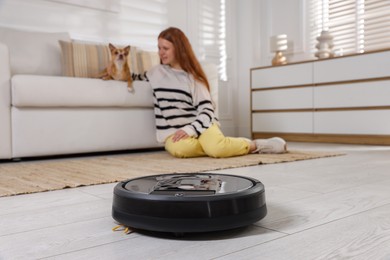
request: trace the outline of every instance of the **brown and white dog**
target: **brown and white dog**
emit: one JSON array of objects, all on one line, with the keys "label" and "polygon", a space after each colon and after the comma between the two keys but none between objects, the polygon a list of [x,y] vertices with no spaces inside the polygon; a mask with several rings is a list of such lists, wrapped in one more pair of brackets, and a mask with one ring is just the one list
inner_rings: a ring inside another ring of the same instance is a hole
[{"label": "brown and white dog", "polygon": [[130,46],[123,48],[116,48],[113,44],[109,43],[109,47],[111,54],[111,60],[107,67],[100,73],[98,77],[104,80],[110,80],[112,79],[122,81],[126,81],[129,92],[133,92],[132,79],[130,72],[129,67],[127,60],[130,50]]}]

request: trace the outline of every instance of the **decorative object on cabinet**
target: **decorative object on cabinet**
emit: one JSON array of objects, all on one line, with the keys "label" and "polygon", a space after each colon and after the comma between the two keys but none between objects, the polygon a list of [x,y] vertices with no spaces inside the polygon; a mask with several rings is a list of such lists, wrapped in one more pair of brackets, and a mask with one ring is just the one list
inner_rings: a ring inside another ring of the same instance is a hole
[{"label": "decorative object on cabinet", "polygon": [[285,34],[279,34],[281,35],[276,35],[271,37],[270,42],[270,48],[272,52],[275,52],[275,55],[273,59],[272,60],[272,64],[273,66],[286,64],[287,63],[287,59],[286,58],[283,54],[283,51],[287,50],[288,45],[287,44],[287,35]]},{"label": "decorative object on cabinet", "polygon": [[314,55],[320,59],[330,58],[334,57],[333,46],[334,48],[333,40],[333,36],[329,33],[331,32],[327,31],[323,30],[322,32],[321,30],[321,35],[316,38],[318,41],[318,42],[315,47],[319,50]]}]

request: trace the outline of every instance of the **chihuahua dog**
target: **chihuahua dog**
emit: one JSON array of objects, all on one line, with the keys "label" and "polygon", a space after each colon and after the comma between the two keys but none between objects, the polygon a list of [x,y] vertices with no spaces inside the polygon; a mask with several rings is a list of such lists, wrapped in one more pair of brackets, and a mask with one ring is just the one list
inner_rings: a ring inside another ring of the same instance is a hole
[{"label": "chihuahua dog", "polygon": [[104,80],[109,80],[111,79],[123,81],[127,81],[127,85],[129,92],[133,92],[132,80],[127,59],[130,50],[130,46],[123,48],[116,48],[113,44],[109,43],[109,47],[111,54],[111,60],[107,67],[100,73],[98,77]]}]

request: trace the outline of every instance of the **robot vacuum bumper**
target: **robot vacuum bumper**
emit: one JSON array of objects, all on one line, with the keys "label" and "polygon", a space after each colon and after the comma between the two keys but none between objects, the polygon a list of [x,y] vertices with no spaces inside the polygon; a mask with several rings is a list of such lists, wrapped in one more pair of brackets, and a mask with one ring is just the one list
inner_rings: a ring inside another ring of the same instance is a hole
[{"label": "robot vacuum bumper", "polygon": [[206,173],[188,173],[186,174],[179,174],[157,175],[137,178],[118,183],[115,187],[112,210],[112,217],[118,222],[132,228],[163,232],[185,233],[192,232],[206,232],[231,229],[249,225],[263,218],[267,213],[264,187],[262,183],[256,179],[233,175]]}]

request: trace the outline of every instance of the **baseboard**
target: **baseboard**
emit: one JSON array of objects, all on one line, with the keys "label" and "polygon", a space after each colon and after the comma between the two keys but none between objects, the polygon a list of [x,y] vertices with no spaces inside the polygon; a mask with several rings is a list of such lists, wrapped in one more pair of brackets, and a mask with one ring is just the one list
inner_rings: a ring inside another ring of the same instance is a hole
[{"label": "baseboard", "polygon": [[296,133],[288,133],[266,132],[254,132],[251,137],[255,139],[262,138],[267,138],[275,136],[281,137],[288,141],[307,142],[332,143],[357,144],[380,145],[390,145],[390,135],[374,135],[340,134],[318,134]]}]

